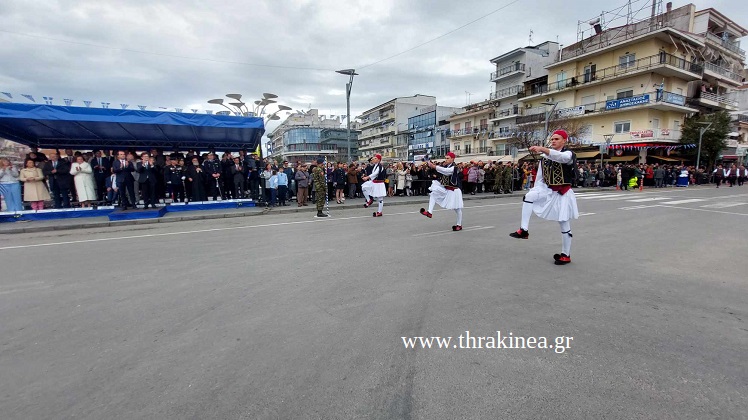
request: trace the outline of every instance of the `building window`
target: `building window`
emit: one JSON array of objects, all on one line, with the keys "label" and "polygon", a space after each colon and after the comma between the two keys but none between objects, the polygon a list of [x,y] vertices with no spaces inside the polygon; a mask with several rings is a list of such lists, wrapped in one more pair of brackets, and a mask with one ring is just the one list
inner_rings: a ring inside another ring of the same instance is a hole
[{"label": "building window", "polygon": [[471,144],[469,143],[465,143],[464,146],[464,150],[466,154],[470,154],[471,152]]},{"label": "building window", "polygon": [[618,89],[616,99],[628,98],[633,96],[633,88],[626,88],[622,89]]},{"label": "building window", "polygon": [[460,145],[459,143],[455,143],[454,146],[454,150],[456,151],[460,151]]},{"label": "building window", "polygon": [[461,124],[460,123],[456,123],[454,126],[454,131],[459,133],[460,129]]},{"label": "building window", "polygon": [[614,123],[614,132],[617,134],[630,132],[631,121],[620,121]]},{"label": "building window", "polygon": [[620,57],[619,58],[619,66],[623,69],[635,66],[635,54],[627,54]]}]

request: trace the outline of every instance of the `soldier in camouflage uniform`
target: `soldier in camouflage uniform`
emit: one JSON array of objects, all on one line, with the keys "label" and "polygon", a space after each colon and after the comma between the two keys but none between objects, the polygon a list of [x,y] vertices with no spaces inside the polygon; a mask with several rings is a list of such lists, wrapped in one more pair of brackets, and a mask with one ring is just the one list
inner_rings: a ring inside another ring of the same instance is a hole
[{"label": "soldier in camouflage uniform", "polygon": [[317,212],[317,217],[329,217],[323,211],[325,203],[327,187],[326,178],[326,170],[324,166],[324,158],[320,157],[316,160],[317,164],[312,173],[312,177],[315,194],[315,201]]},{"label": "soldier in camouflage uniform", "polygon": [[513,184],[512,173],[512,165],[509,161],[503,166],[502,170],[501,181],[502,179],[501,188],[501,193],[508,194],[512,193],[513,189],[512,182]]}]

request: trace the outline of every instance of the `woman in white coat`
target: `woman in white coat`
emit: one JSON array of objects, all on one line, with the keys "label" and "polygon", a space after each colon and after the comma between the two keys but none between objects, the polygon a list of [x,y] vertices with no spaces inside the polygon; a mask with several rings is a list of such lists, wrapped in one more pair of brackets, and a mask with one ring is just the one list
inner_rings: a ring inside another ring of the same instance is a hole
[{"label": "woman in white coat", "polygon": [[71,165],[70,173],[74,178],[75,188],[78,196],[78,200],[81,204],[82,207],[89,207],[92,201],[96,201],[96,193],[92,167],[84,160],[83,156],[76,156],[76,162]]}]

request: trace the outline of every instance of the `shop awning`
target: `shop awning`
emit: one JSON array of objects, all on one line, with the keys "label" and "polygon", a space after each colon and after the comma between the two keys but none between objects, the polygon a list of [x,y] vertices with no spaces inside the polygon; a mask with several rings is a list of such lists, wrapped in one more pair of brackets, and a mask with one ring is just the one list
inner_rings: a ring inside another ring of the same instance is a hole
[{"label": "shop awning", "polygon": [[0,103],[0,136],[22,144],[44,148],[100,149],[111,148],[157,148],[186,150],[193,149],[201,150],[214,149],[222,150],[257,149],[265,130],[262,118],[203,114],[78,107],[13,103]]},{"label": "shop awning", "polygon": [[629,156],[614,156],[608,159],[606,159],[606,162],[629,162],[639,158],[639,156],[637,155],[631,155]]},{"label": "shop awning", "polygon": [[595,158],[599,156],[599,151],[584,151],[580,152],[575,152],[576,158],[579,159],[590,159]]},{"label": "shop awning", "polygon": [[663,161],[670,162],[680,162],[684,161],[689,159],[687,158],[677,158],[661,156],[646,156]]}]

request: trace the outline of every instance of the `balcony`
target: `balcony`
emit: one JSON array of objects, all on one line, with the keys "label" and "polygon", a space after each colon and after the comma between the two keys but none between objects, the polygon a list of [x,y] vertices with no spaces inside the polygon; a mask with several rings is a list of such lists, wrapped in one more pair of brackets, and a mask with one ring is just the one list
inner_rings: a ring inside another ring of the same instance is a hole
[{"label": "balcony", "polygon": [[512,107],[498,110],[495,115],[496,116],[490,120],[492,121],[496,121],[505,119],[512,118],[523,115],[523,109],[518,106],[514,106]]},{"label": "balcony", "polygon": [[500,79],[509,75],[517,74],[525,72],[525,64],[521,63],[514,63],[510,65],[502,68],[490,74],[490,81],[494,82]]},{"label": "balcony", "polygon": [[604,81],[608,81],[620,78],[634,76],[639,74],[651,72],[670,77],[674,76],[689,81],[701,79],[704,68],[702,64],[689,62],[681,58],[663,52],[659,54],[646,57],[633,61],[593,71],[589,70],[567,79],[551,82],[546,85],[536,85],[531,87],[527,95],[519,95],[520,99],[536,95],[550,94],[573,88],[577,89]]},{"label": "balcony", "polygon": [[700,104],[709,108],[719,108],[730,111],[738,110],[738,102],[725,95],[721,95],[707,92],[699,92],[697,97],[692,99],[691,102]]},{"label": "balcony", "polygon": [[746,56],[745,51],[739,47],[739,43],[723,39],[713,33],[709,32],[705,32],[698,35],[704,36],[706,41],[712,44],[727,50],[733,53],[738,55],[743,58]]},{"label": "balcony", "polygon": [[[613,112],[622,112],[630,109],[638,109],[645,107],[663,111],[682,112],[698,112],[698,110],[690,107],[686,104],[686,97],[677,93],[662,91],[656,91],[635,96],[616,99],[576,106],[555,111],[554,119],[573,119],[594,114]],[[535,123],[543,123],[545,120],[545,112],[539,112],[535,114],[518,117],[516,123],[519,125]]]},{"label": "balcony", "polygon": [[718,64],[710,63],[704,63],[704,75],[709,76],[723,80],[735,86],[738,86],[742,85],[743,76],[737,74]]},{"label": "balcony", "polygon": [[498,90],[490,94],[490,100],[496,100],[518,95],[520,93],[524,91],[524,85],[516,85],[514,86]]}]

